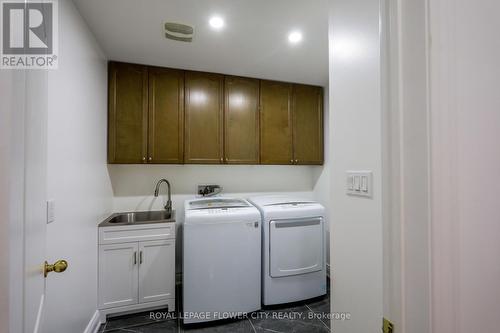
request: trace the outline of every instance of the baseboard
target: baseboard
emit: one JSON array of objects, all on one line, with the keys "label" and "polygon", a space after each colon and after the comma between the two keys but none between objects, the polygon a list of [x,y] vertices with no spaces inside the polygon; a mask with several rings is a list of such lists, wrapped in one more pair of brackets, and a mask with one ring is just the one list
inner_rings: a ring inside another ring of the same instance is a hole
[{"label": "baseboard", "polygon": [[83,333],[97,333],[99,329],[101,324],[99,310],[96,310],[89,322]]}]

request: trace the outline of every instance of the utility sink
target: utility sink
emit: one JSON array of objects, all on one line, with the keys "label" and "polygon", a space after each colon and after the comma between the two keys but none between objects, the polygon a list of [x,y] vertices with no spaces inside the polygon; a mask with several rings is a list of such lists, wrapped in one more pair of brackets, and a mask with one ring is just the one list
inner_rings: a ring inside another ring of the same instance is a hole
[{"label": "utility sink", "polygon": [[174,213],[173,211],[170,213],[166,211],[150,211],[134,212],[116,213],[112,215],[104,221],[98,226],[102,227],[104,226],[119,225],[144,224],[149,223],[160,223],[171,222],[175,221]]}]

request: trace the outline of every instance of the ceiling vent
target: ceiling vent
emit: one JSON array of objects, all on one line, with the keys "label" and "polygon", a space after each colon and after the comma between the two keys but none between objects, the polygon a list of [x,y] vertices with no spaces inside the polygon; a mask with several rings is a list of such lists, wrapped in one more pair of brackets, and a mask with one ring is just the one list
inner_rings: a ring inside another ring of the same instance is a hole
[{"label": "ceiling vent", "polygon": [[165,31],[165,37],[168,39],[185,42],[192,42],[194,32],[194,28],[191,26],[183,24],[170,22],[166,22],[164,25]]}]

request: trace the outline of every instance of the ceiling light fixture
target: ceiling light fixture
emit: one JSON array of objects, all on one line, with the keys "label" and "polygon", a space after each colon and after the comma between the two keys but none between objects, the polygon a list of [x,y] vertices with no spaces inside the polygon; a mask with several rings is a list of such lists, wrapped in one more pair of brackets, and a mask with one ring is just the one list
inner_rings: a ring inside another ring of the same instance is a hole
[{"label": "ceiling light fixture", "polygon": [[299,43],[302,39],[302,33],[298,31],[293,31],[288,35],[288,39],[290,43],[295,44]]},{"label": "ceiling light fixture", "polygon": [[219,30],[223,28],[224,26],[224,21],[221,17],[217,16],[213,16],[215,17],[210,18],[209,23],[211,27],[217,30]]}]

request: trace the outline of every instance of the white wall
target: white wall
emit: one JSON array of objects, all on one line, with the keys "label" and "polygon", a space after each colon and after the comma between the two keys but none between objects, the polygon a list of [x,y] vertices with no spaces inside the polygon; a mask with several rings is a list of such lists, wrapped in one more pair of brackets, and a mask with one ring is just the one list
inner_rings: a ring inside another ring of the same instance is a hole
[{"label": "white wall", "polygon": [[[339,333],[380,332],[383,305],[382,296],[382,247],[381,144],[382,140],[381,129],[381,41],[379,33],[380,16],[378,0],[330,0],[329,29],[330,92],[331,168],[332,197],[331,232],[331,263],[333,275],[332,296],[332,307],[335,312],[351,312],[351,319],[344,321],[333,321],[333,329]],[[346,170],[373,170],[373,199],[350,197],[345,194]]]},{"label": "white wall", "polygon": [[500,85],[500,44],[498,39],[500,2],[493,0],[476,1],[456,0],[430,0],[430,32],[432,36],[431,61],[431,141],[432,155],[431,166],[433,183],[432,192],[432,281],[433,299],[432,328],[434,333],[498,332],[500,325],[500,260],[500,214],[500,156],[499,152],[500,132],[500,101],[498,89]]},{"label": "white wall", "polygon": [[48,197],[56,201],[56,221],[48,225],[47,244],[47,259],[51,262],[63,258],[68,260],[70,268],[63,274],[51,274],[47,280],[47,288],[45,332],[82,332],[96,310],[97,302],[97,222],[112,211],[112,191],[107,168],[106,155],[107,95],[107,73],[106,60],[85,23],[75,8],[72,1],[59,1],[59,69],[49,72],[48,162]]}]

